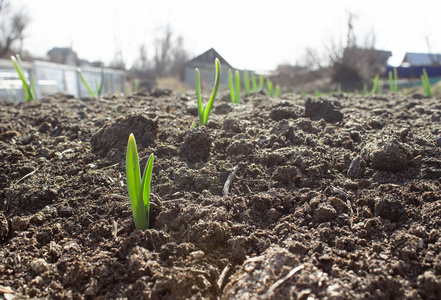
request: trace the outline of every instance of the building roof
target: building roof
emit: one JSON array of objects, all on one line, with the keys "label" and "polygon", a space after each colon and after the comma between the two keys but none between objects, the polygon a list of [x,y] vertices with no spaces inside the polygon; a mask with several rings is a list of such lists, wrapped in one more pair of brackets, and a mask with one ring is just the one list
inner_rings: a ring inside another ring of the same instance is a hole
[{"label": "building roof", "polygon": [[423,53],[419,53],[407,52],[404,57],[402,64],[406,64],[405,63],[409,64],[413,66],[422,66],[437,65],[441,64],[441,54]]},{"label": "building roof", "polygon": [[205,64],[210,64],[214,66],[215,58],[218,58],[223,68],[224,67],[233,69],[233,67],[217,52],[214,48],[210,48],[210,49],[187,62],[186,65]]}]

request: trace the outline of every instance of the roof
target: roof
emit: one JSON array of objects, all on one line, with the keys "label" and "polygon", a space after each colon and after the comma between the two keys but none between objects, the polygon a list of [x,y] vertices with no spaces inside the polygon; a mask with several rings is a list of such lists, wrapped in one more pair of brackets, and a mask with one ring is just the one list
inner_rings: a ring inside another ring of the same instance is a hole
[{"label": "roof", "polygon": [[402,64],[407,63],[413,66],[424,66],[441,64],[441,54],[421,53],[419,53],[407,52],[404,57]]},{"label": "roof", "polygon": [[54,47],[47,52],[49,55],[53,53],[57,53],[70,54],[76,54],[74,50],[73,52],[73,49],[69,47]]},{"label": "roof", "polygon": [[203,64],[210,64],[214,65],[215,58],[218,58],[220,62],[223,67],[232,68],[232,66],[217,52],[214,48],[210,48],[210,49],[196,57],[187,62],[186,65]]}]

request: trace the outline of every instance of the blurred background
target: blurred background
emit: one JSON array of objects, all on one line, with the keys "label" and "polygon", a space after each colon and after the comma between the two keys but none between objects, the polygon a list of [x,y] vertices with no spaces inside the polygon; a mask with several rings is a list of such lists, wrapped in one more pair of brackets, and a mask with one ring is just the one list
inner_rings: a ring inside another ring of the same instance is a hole
[{"label": "blurred background", "polygon": [[391,68],[397,67],[399,79],[410,84],[413,78],[418,80],[424,67],[434,81],[441,76],[441,20],[438,15],[440,4],[435,0],[418,3],[376,0],[366,1],[322,0],[300,1],[235,1],[227,0],[215,3],[209,1],[195,0],[182,1],[174,0],[149,1],[143,0],[84,0],[70,1],[48,0],[0,0],[0,90],[18,83],[11,71],[10,55],[20,54],[30,77],[37,79],[39,97],[58,91],[68,92],[79,98],[87,92],[80,87],[75,71],[80,66],[91,83],[100,73],[100,65],[104,64],[107,84],[105,91],[112,93],[124,93],[136,80],[140,86],[150,89],[156,86],[175,89],[191,88],[194,83],[194,66],[207,71],[202,84],[210,85],[212,80],[208,75],[214,67],[214,56],[222,58],[224,69],[246,70],[268,76],[285,89],[300,92],[340,90],[349,91],[360,90],[377,75],[386,78]]}]

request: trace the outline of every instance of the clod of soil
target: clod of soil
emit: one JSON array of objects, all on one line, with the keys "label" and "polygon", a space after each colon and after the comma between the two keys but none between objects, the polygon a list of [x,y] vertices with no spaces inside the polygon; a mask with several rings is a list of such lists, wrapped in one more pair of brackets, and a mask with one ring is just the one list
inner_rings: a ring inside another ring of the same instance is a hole
[{"label": "clod of soil", "polygon": [[209,133],[205,127],[200,126],[190,130],[187,135],[184,142],[181,147],[181,153],[184,158],[190,163],[201,162],[207,161],[210,155],[212,140]]},{"label": "clod of soil", "polygon": [[93,135],[90,141],[92,152],[101,157],[110,156],[109,162],[114,163],[117,161],[111,158],[115,156],[114,152],[119,152],[115,155],[121,159],[121,153],[124,153],[127,145],[128,136],[132,133],[135,135],[136,141],[139,148],[153,147],[156,139],[157,123],[146,116],[140,115],[128,115],[117,119],[114,123],[106,125]]},{"label": "clod of soil", "polygon": [[318,120],[323,118],[326,122],[335,123],[343,120],[343,113],[338,110],[333,103],[328,100],[317,100],[310,98],[308,98],[305,103],[305,116],[310,118],[312,120]]}]

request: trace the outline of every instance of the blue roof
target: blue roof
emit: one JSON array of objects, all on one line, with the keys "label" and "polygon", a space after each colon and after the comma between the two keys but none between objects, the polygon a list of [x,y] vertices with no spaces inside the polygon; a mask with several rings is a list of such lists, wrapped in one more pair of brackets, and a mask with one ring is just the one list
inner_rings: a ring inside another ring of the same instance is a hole
[{"label": "blue roof", "polygon": [[412,66],[426,66],[438,64],[441,64],[441,54],[423,53],[419,53],[407,52],[404,57],[403,62],[404,63],[408,63]]}]

